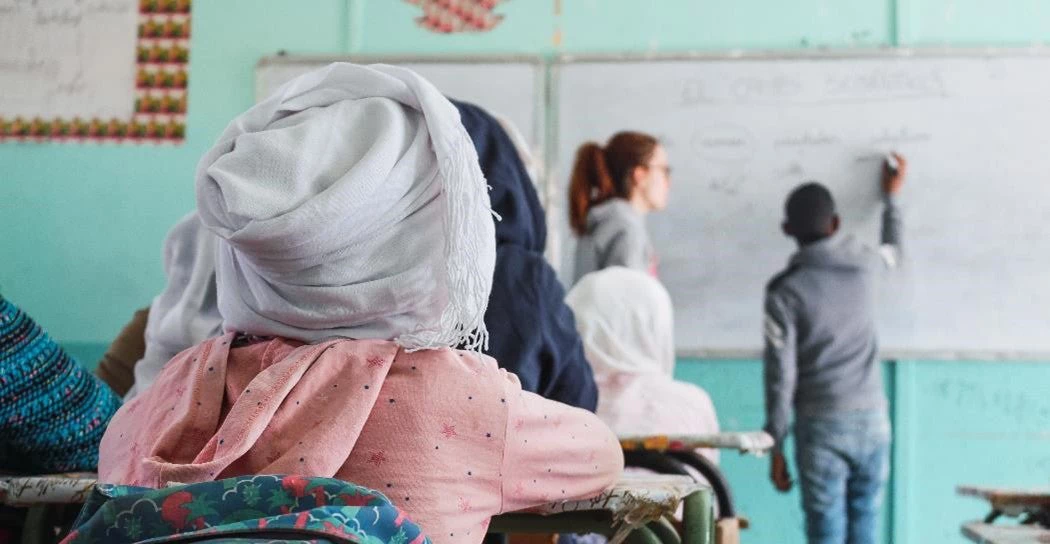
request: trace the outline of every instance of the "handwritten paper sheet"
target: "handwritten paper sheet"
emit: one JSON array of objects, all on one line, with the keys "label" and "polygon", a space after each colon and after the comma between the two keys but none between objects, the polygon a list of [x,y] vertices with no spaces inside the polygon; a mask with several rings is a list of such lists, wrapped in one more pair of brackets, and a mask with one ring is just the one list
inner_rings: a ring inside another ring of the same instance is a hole
[{"label": "handwritten paper sheet", "polygon": [[184,139],[187,98],[191,0],[0,0],[0,141],[54,141],[175,142]]},{"label": "handwritten paper sheet", "polygon": [[70,117],[127,118],[131,117],[135,96],[135,48],[137,36],[138,6],[135,0],[0,0],[0,114],[5,117],[42,118]]}]

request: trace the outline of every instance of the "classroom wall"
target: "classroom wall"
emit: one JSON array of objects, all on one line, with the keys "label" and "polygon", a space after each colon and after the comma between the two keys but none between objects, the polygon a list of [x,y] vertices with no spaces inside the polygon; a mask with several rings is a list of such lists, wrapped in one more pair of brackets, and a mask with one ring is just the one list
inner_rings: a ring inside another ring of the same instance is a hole
[{"label": "classroom wall", "polygon": [[[1040,0],[1014,0],[1006,4],[975,0],[829,0],[702,2],[691,0],[518,0],[499,6],[507,19],[491,33],[447,36],[426,33],[412,21],[419,8],[397,0],[200,0],[194,4],[188,133],[181,146],[0,144],[0,292],[24,307],[88,363],[92,363],[136,308],[147,305],[163,284],[160,244],[169,225],[193,207],[193,177],[197,160],[231,118],[253,103],[253,67],[259,58],[282,49],[297,53],[445,54],[594,52],[873,47],[887,45],[1026,45],[1050,40],[1050,6]],[[1050,480],[1050,363],[905,361],[885,366],[895,424],[894,479],[888,502],[885,541],[898,543],[959,542],[958,523],[984,515],[979,502],[954,497],[953,485],[964,482],[1010,485],[1047,485]],[[742,509],[753,521],[744,543],[802,543],[797,495],[777,496],[766,479],[767,461],[725,454],[723,464]],[[761,368],[759,361],[683,360],[679,366],[680,377],[703,385],[713,396],[725,429],[755,429],[762,423]]]},{"label": "classroom wall", "polygon": [[[902,361],[883,364],[885,389],[890,399],[894,431],[893,468],[883,519],[883,542],[905,544],[966,542],[958,531],[962,521],[983,518],[989,509],[979,501],[955,496],[954,487],[961,483],[1022,487],[1048,486],[1050,477],[1050,362]],[[734,489],[739,511],[751,519],[752,526],[743,536],[744,543],[802,543],[803,520],[797,488],[789,496],[779,495],[768,481],[768,461],[724,452],[721,464]],[[703,386],[713,398],[723,430],[748,430],[760,427],[764,420],[761,361],[744,360],[687,360],[679,360],[677,377]]]}]

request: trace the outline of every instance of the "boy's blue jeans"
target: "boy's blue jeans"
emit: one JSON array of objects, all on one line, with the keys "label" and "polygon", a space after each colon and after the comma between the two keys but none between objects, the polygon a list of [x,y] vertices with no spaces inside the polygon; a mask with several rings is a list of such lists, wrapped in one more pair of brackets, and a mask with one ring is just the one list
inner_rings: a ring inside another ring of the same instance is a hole
[{"label": "boy's blue jeans", "polygon": [[798,417],[795,424],[796,459],[800,480],[808,544],[873,544],[879,540],[877,532],[879,513],[889,472],[891,436],[889,419],[884,410],[832,413],[815,417]]}]

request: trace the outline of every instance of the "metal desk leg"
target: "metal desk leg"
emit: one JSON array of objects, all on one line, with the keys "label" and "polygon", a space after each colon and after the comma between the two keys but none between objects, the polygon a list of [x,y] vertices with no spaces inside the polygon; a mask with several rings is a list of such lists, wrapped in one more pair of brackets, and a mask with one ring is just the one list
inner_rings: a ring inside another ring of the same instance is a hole
[{"label": "metal desk leg", "polygon": [[713,517],[713,510],[710,489],[703,489],[689,496],[684,500],[683,515],[683,544],[713,544],[715,527]]},{"label": "metal desk leg", "polygon": [[488,530],[492,533],[514,534],[561,533],[599,533],[607,536],[612,534],[614,522],[610,513],[605,511],[581,511],[555,514],[547,516],[532,514],[505,514],[494,517]]},{"label": "metal desk leg", "polygon": [[625,540],[625,544],[664,544],[663,540],[656,535],[647,526],[641,526],[632,531]]},{"label": "metal desk leg", "polygon": [[665,544],[681,544],[681,540],[675,527],[665,519],[662,519],[648,524],[648,528],[659,538],[659,541]]},{"label": "metal desk leg", "polygon": [[22,544],[47,544],[54,541],[55,537],[51,534],[49,505],[35,505],[28,508],[23,527],[21,540]]}]

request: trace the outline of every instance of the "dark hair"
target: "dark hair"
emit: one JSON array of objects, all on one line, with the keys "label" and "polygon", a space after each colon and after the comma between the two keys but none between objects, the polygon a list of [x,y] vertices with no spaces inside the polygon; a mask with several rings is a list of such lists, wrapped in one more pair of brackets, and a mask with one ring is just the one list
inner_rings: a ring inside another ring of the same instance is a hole
[{"label": "dark hair", "polygon": [[793,236],[802,243],[810,243],[827,237],[831,231],[833,221],[836,216],[835,202],[830,191],[820,183],[814,182],[808,182],[794,189],[787,199],[785,206],[786,222]]},{"label": "dark hair", "polygon": [[569,188],[569,211],[571,228],[580,236],[586,233],[587,215],[591,207],[611,198],[629,198],[632,188],[630,177],[636,167],[646,165],[651,158],[659,142],[654,136],[638,132],[621,132],[614,135],[608,142],[604,148],[595,142],[584,143],[577,151]]}]

